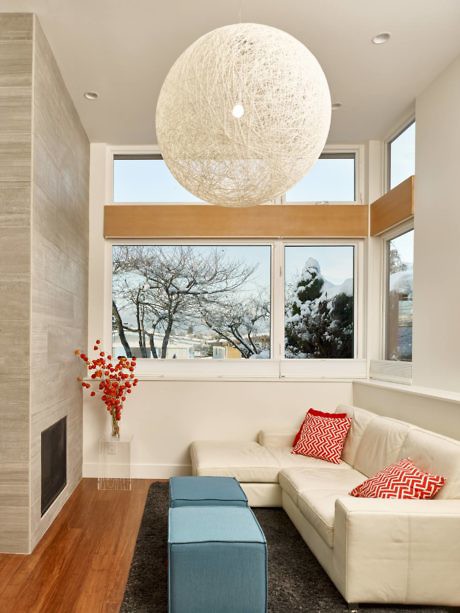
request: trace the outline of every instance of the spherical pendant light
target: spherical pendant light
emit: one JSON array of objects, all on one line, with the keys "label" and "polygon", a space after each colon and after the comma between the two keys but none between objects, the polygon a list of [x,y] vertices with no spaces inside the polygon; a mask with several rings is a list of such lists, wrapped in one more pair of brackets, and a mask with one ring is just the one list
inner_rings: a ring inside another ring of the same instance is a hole
[{"label": "spherical pendant light", "polygon": [[307,48],[291,35],[270,26],[246,23],[226,26],[213,30],[193,43],[174,63],[162,86],[156,112],[156,126],[158,141],[163,158],[176,179],[189,191],[204,201],[229,206],[247,206],[269,202],[284,193],[305,175],[318,158],[325,144],[330,126],[331,102],[326,78],[317,60]]}]

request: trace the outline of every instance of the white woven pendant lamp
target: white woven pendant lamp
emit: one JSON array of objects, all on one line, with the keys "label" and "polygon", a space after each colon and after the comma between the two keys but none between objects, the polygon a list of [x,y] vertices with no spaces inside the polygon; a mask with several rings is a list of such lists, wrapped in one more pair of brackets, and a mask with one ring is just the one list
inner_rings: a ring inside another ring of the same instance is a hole
[{"label": "white woven pendant lamp", "polygon": [[245,23],[221,27],[201,37],[188,48],[173,65],[162,86],[156,112],[156,126],[158,141],[163,158],[176,179],[189,191],[204,201],[227,206],[247,206],[269,202],[284,193],[305,175],[318,158],[325,144],[330,127],[331,103],[327,81],[319,63],[307,48],[291,35],[272,27],[257,24]]}]

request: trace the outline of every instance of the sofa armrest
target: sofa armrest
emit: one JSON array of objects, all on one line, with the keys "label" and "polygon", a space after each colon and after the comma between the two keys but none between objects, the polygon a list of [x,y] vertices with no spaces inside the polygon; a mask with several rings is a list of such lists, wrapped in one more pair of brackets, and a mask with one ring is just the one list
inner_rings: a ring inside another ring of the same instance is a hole
[{"label": "sofa armrest", "polygon": [[355,498],[348,496],[338,498],[335,507],[334,542],[334,561],[337,571],[343,578],[343,592],[348,602],[393,602],[417,604],[441,604],[455,606],[460,605],[460,549],[458,545],[460,537],[460,500],[407,500]]},{"label": "sofa armrest", "polygon": [[292,447],[292,445],[296,432],[288,431],[273,431],[261,430],[258,435],[258,441],[262,446],[275,447]]}]

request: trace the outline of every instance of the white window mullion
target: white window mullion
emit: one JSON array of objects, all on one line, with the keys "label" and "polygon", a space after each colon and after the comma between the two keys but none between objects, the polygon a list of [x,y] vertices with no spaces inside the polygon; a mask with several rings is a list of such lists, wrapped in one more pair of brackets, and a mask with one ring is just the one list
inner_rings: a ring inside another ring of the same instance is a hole
[{"label": "white window mullion", "polygon": [[272,336],[273,360],[278,361],[282,358],[284,353],[283,349],[284,345],[284,270],[283,243],[279,240],[273,242],[272,253],[272,322]]},{"label": "white window mullion", "polygon": [[361,359],[365,357],[366,336],[365,331],[366,326],[365,305],[365,286],[364,263],[364,246],[362,242],[356,242],[354,245],[354,359]]}]

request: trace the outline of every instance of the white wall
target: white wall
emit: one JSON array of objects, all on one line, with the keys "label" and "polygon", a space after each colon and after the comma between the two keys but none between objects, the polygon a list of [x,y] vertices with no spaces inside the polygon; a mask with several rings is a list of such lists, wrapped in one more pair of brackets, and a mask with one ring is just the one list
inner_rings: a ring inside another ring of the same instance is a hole
[{"label": "white wall", "polygon": [[[332,409],[340,402],[351,402],[352,382],[224,381],[141,381],[133,396],[127,401],[121,423],[121,435],[133,435],[132,450],[132,468],[134,477],[164,478],[176,474],[186,474],[190,472],[190,462],[188,448],[191,441],[199,439],[230,440],[248,440],[255,439],[259,430],[266,428],[297,429],[308,407]],[[110,419],[100,401],[86,400],[84,408],[84,457],[83,476],[97,476],[98,448],[99,437],[110,433]]]},{"label": "white wall", "polygon": [[460,392],[460,142],[460,56],[416,99],[416,148],[414,294],[413,381],[416,385]]},{"label": "white wall", "polygon": [[353,386],[353,404],[380,414],[412,423],[420,427],[460,440],[460,394],[445,394],[444,398],[436,394],[435,390],[415,388],[414,386],[389,384],[384,382],[368,381],[354,381]]},{"label": "white wall", "polygon": [[[460,165],[460,56],[416,99],[416,157],[415,212],[414,295],[412,386],[396,385],[386,383],[357,381],[353,385],[353,403],[383,415],[408,421],[425,428],[460,440],[460,328],[460,191],[459,187]],[[369,343],[369,357],[376,357]]]}]

